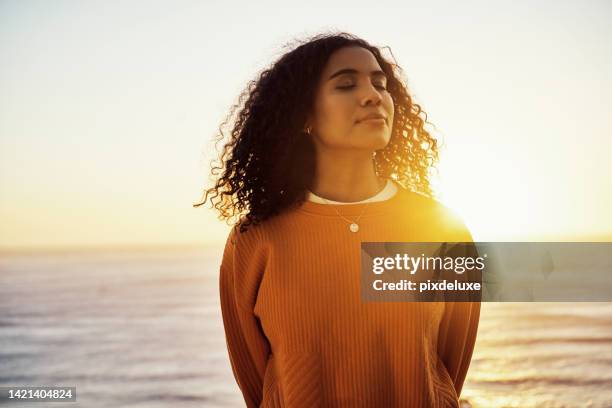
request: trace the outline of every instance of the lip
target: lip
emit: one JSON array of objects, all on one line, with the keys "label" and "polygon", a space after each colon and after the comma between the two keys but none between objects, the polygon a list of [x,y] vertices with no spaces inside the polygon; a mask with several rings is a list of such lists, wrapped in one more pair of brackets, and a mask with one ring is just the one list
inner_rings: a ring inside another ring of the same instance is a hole
[{"label": "lip", "polygon": [[380,124],[386,124],[386,120],[383,118],[368,118],[370,119],[365,119],[357,123]]},{"label": "lip", "polygon": [[368,123],[386,123],[386,117],[383,115],[379,113],[371,113],[362,118],[357,121],[357,123],[367,122]]}]

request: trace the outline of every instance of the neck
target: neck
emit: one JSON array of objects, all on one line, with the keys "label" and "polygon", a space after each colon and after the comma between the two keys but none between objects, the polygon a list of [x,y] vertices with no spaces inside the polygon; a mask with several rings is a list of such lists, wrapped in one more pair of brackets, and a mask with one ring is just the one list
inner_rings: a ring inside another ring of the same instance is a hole
[{"label": "neck", "polygon": [[354,202],[364,200],[375,195],[383,189],[386,183],[384,179],[377,177],[371,151],[359,152],[336,151],[332,153],[319,151],[317,156],[314,181],[310,189],[313,193],[325,199],[342,202]]}]

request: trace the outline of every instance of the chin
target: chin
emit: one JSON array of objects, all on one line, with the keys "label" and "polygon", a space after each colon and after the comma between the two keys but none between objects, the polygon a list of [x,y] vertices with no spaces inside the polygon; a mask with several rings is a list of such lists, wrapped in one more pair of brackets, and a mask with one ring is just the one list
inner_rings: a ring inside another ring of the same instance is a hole
[{"label": "chin", "polygon": [[364,141],[367,146],[362,146],[369,148],[373,150],[379,150],[385,148],[388,144],[390,140],[390,135],[370,133],[364,137]]}]

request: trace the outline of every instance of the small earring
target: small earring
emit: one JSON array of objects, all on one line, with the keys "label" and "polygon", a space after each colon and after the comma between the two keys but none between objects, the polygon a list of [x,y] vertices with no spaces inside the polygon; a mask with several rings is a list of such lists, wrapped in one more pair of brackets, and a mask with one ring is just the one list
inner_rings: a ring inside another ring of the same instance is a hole
[{"label": "small earring", "polygon": [[310,136],[311,134],[311,129],[312,131],[311,127],[307,127],[305,130],[308,135]]}]

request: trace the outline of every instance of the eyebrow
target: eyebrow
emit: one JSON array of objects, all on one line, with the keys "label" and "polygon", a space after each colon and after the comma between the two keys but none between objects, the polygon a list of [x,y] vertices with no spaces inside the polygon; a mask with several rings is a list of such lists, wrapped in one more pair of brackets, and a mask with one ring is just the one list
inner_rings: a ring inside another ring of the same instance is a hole
[{"label": "eyebrow", "polygon": [[[330,80],[338,76],[345,74],[356,74],[360,72],[356,70],[351,68],[346,68],[338,71],[331,75],[328,79],[329,80]],[[387,78],[385,73],[383,71],[379,70],[374,70],[370,72],[371,77],[372,76],[382,76],[386,78]]]}]

